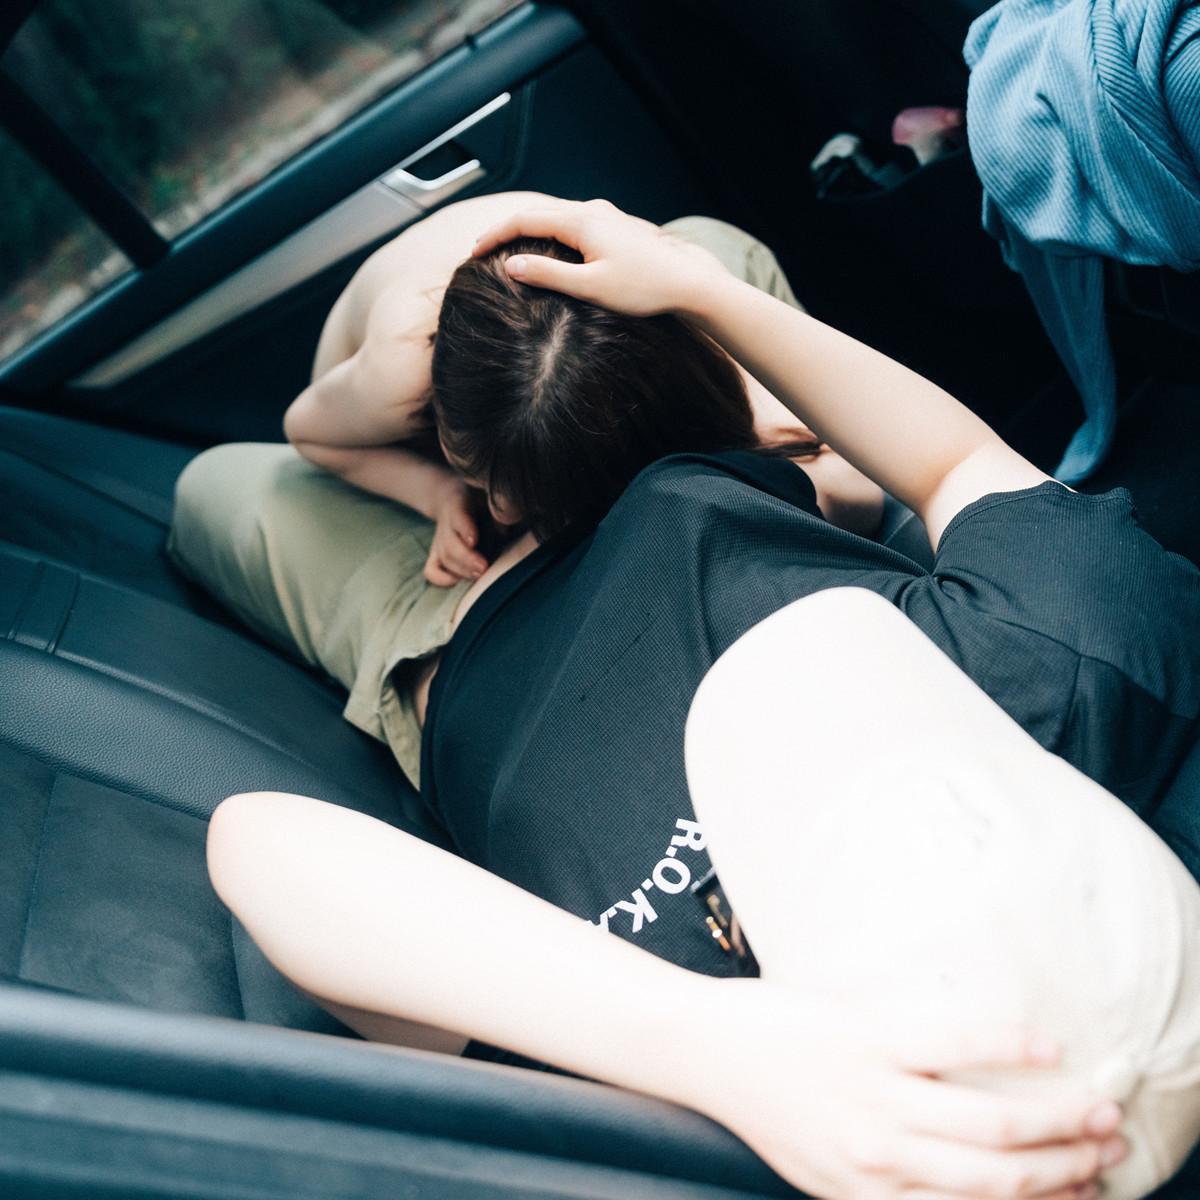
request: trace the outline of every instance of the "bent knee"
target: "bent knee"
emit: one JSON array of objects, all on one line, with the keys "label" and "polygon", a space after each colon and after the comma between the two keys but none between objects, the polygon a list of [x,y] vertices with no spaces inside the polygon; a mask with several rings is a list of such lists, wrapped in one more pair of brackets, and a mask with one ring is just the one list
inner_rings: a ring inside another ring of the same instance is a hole
[{"label": "bent knee", "polygon": [[256,857],[256,844],[262,832],[262,819],[264,812],[264,793],[246,793],[230,796],[218,804],[209,821],[206,844],[206,853],[210,877],[219,895],[232,907],[228,894],[233,892],[241,875]]},{"label": "bent knee", "polygon": [[238,490],[245,485],[253,466],[264,457],[263,451],[270,453],[285,449],[282,445],[264,445],[252,443],[230,443],[212,447],[200,453],[187,464],[176,481],[175,498],[177,519],[182,515],[190,516],[208,511],[227,497],[231,489]]},{"label": "bent knee", "polygon": [[176,482],[173,518],[167,544],[168,554],[178,567],[193,577],[204,577],[203,564],[208,555],[213,527],[228,522],[237,510],[230,503],[229,491],[226,485],[241,457],[236,446],[218,446],[201,453],[186,466]]},{"label": "bent knee", "polygon": [[215,890],[228,907],[239,913],[261,888],[264,875],[281,842],[280,833],[294,818],[297,808],[302,809],[306,798],[271,792],[233,794],[218,804],[209,822],[206,845],[208,871]]},{"label": "bent knee", "polygon": [[261,888],[263,881],[294,868],[301,871],[321,861],[328,839],[346,822],[358,823],[370,819],[325,801],[290,793],[262,791],[233,794],[218,804],[210,819],[207,838],[207,853],[210,877],[224,900],[223,886],[232,892],[245,883]]}]

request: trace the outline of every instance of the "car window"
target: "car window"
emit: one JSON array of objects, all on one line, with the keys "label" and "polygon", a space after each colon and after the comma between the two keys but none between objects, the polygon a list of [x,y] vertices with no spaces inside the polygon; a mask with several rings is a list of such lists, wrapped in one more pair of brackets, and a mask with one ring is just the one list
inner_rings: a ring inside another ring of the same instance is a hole
[{"label": "car window", "polygon": [[36,333],[54,323],[108,283],[133,268],[130,259],[96,226],[61,186],[11,138],[0,129],[0,209],[6,216],[0,224],[0,359],[13,352]]},{"label": "car window", "polygon": [[[512,0],[43,0],[0,58],[4,83],[66,135],[147,221],[149,238],[173,239],[398,84],[519,3]],[[25,150],[40,156],[37,140],[25,135],[25,149],[6,136],[0,144],[0,175],[7,216],[0,229],[0,358],[134,265],[94,226]]]}]

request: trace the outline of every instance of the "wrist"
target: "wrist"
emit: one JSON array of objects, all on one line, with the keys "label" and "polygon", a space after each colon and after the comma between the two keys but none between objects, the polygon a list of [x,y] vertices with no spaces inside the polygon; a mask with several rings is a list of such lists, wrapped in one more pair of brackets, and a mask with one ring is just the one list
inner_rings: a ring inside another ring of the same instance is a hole
[{"label": "wrist", "polygon": [[747,1031],[743,1025],[748,1018],[745,1001],[754,997],[747,990],[757,988],[759,981],[710,977],[674,967],[671,978],[662,980],[661,986],[642,989],[636,1004],[641,1045],[623,1040],[624,1078],[615,1082],[695,1110],[723,1122],[739,1106],[736,1097],[747,1087],[753,1088],[753,1054],[747,1054]]},{"label": "wrist", "polygon": [[677,1072],[677,1090],[671,1099],[720,1120],[728,1111],[729,1103],[754,1074],[754,1049],[747,1041],[756,1041],[764,1034],[753,1012],[758,991],[763,987],[759,979],[698,977],[690,1007],[703,1031],[699,1038],[689,1039],[688,1058],[692,1069]]},{"label": "wrist", "polygon": [[716,270],[698,270],[693,274],[679,281],[670,311],[714,337],[723,322],[726,311],[731,309],[735,312],[751,298],[764,295],[755,288],[731,275],[723,267]]},{"label": "wrist", "polygon": [[[713,1083],[724,1075],[720,1007],[723,999],[716,986],[723,982],[656,959],[608,934],[593,934],[605,949],[568,981],[562,979],[554,1008],[573,1015],[569,1030],[550,1020],[540,1023],[536,1036],[524,1052],[587,1076],[711,1114]],[[586,1012],[583,1037],[576,1017]]]}]

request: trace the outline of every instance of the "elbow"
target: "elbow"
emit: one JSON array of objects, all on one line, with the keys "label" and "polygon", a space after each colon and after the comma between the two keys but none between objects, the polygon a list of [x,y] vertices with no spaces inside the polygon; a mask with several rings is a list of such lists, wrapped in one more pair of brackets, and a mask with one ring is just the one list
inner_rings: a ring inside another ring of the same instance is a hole
[{"label": "elbow", "polygon": [[317,461],[314,455],[319,454],[322,448],[319,426],[319,411],[313,387],[310,385],[293,400],[284,413],[282,424],[284,436],[301,454],[313,461]]},{"label": "elbow", "polygon": [[304,411],[307,388],[288,407],[285,411],[282,424],[284,434],[288,441],[295,445],[306,440]]}]

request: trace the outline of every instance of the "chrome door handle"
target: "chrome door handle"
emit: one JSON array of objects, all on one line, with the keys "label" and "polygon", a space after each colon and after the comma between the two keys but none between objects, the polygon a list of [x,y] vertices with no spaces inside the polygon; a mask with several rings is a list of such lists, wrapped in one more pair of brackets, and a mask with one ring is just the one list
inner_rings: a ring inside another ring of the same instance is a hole
[{"label": "chrome door handle", "polygon": [[396,168],[380,178],[379,182],[391,190],[410,200],[422,208],[431,208],[488,173],[478,159],[472,159],[432,180],[423,180],[401,167]]},{"label": "chrome door handle", "polygon": [[396,167],[379,178],[378,182],[424,209],[432,208],[450,196],[486,175],[486,170],[478,159],[472,159],[431,180],[422,179],[408,170],[421,160],[509,103],[512,94],[505,92],[474,112],[405,159]]},{"label": "chrome door handle", "polygon": [[508,103],[512,96],[505,92],[392,168],[158,323],[122,348],[72,380],[72,385],[81,388],[110,388],[318,273],[334,263],[411,224],[443,200],[486,174],[486,168],[475,158],[430,181],[413,175],[408,168]]}]

